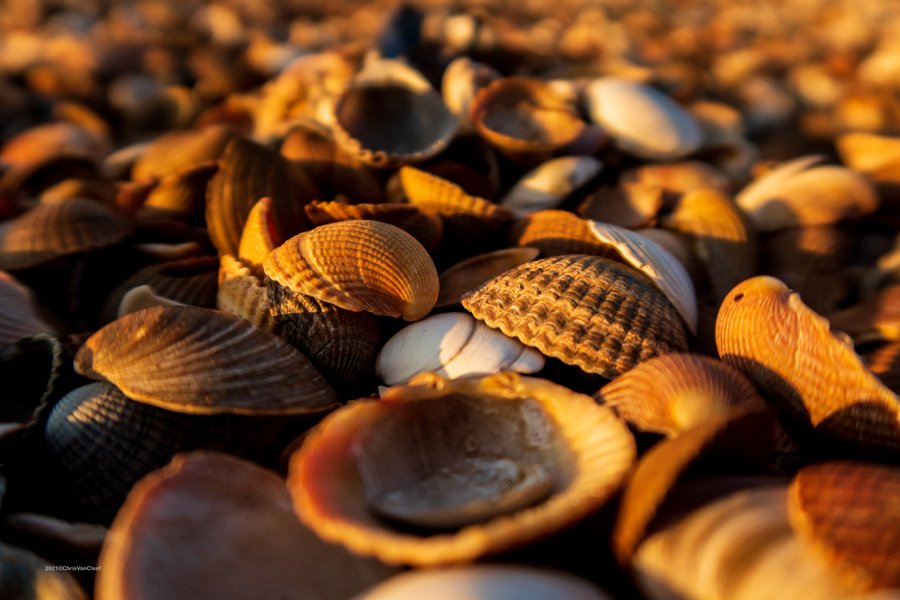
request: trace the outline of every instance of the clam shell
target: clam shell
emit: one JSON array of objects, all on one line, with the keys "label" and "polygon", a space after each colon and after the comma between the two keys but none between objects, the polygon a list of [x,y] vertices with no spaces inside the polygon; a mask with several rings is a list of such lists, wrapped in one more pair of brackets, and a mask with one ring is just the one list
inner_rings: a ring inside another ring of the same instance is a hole
[{"label": "clam shell", "polygon": [[[374,555],[386,562],[426,566],[464,562],[535,540],[581,519],[602,505],[618,487],[635,456],[634,442],[626,428],[608,411],[586,397],[545,381],[504,373],[492,376],[449,381],[433,375],[422,375],[407,386],[388,389],[379,401],[360,400],[327,417],[291,458],[288,484],[298,516],[325,540],[339,543],[359,554]],[[408,497],[407,509],[417,516],[413,522],[428,521],[431,514],[455,514],[454,522],[481,521],[448,531],[414,533],[375,518],[376,507],[394,494]],[[549,479],[545,497],[531,496],[527,509],[508,504],[508,497],[522,491],[506,474],[527,472]],[[493,516],[495,504],[504,504],[508,514]]]},{"label": "clam shell", "polygon": [[728,294],[721,306],[716,325],[716,342],[721,359],[742,371],[771,400],[790,412],[796,419],[831,439],[857,447],[883,450],[896,455],[900,448],[900,399],[882,384],[865,367],[846,336],[837,335],[831,331],[827,320],[811,310],[779,280],[761,275],[744,281]]},{"label": "clam shell", "polygon": [[132,171],[132,180],[137,181],[160,179],[170,174],[187,172],[201,165],[217,160],[235,133],[226,125],[212,125],[202,129],[190,131],[172,131],[159,136],[143,151],[135,162]]},{"label": "clam shell", "polygon": [[420,319],[430,312],[438,296],[438,276],[431,258],[422,246],[409,234],[390,224],[367,220],[363,221],[344,221],[321,226],[290,239],[270,254],[264,265],[266,276],[294,291],[352,311],[365,311],[384,316],[399,317],[412,321]]},{"label": "clam shell", "polygon": [[269,254],[285,240],[280,235],[276,223],[276,218],[271,198],[265,197],[258,200],[250,211],[244,224],[238,248],[238,256],[242,262],[249,266],[255,275],[262,278],[263,272],[263,265]]},{"label": "clam shell", "polygon": [[372,204],[349,204],[341,202],[326,202],[314,201],[304,207],[307,217],[313,226],[349,220],[372,220],[392,224],[410,234],[428,251],[434,250],[440,242],[443,234],[443,223],[440,217],[433,213],[427,212],[415,205],[394,203]]},{"label": "clam shell", "polygon": [[[322,542],[296,519],[283,480],[272,472],[245,461],[216,452],[195,452],[177,456],[170,464],[139,481],[114,520],[100,556],[96,588],[97,600],[115,600],[123,598],[230,598],[246,600],[253,598],[347,598],[397,572],[372,560],[356,557],[336,546]],[[246,561],[251,556],[250,568],[235,569],[234,564]],[[298,563],[297,556],[306,558]]]},{"label": "clam shell", "polygon": [[462,300],[463,306],[477,318],[549,356],[580,367],[584,370],[611,378],[656,355],[687,350],[687,342],[681,322],[672,306],[651,282],[628,267],[600,257],[581,255],[568,255],[534,261],[510,270],[468,293]]},{"label": "clam shell", "polygon": [[817,553],[825,558],[852,587],[867,590],[887,588],[900,588],[900,505],[896,502],[900,495],[900,475],[895,468],[864,463],[844,462],[830,462],[805,467],[798,472],[791,484],[788,497],[788,513],[792,527],[806,540],[812,543]]},{"label": "clam shell", "polygon": [[439,283],[440,291],[435,307],[442,307],[457,304],[465,293],[508,270],[534,260],[540,252],[538,249],[529,247],[516,247],[503,249],[470,257],[451,266],[439,276]]},{"label": "clam shell", "polygon": [[900,341],[900,283],[881,288],[876,296],[853,306],[828,315],[832,327],[850,335],[857,345],[868,342],[877,341]]},{"label": "clam shell", "polygon": [[614,258],[616,254],[597,239],[590,229],[590,222],[564,210],[542,210],[522,217],[511,227],[509,235],[512,242],[520,246],[537,248],[544,257],[572,254],[589,254]]},{"label": "clam shell", "polygon": [[652,240],[632,231],[613,225],[591,221],[590,228],[597,239],[613,248],[630,264],[649,277],[671,302],[682,317],[692,333],[696,333],[698,321],[697,297],[691,279],[683,265],[667,250]]},{"label": "clam shell", "polygon": [[406,383],[416,374],[428,371],[450,379],[473,375],[488,375],[507,370],[523,373],[532,373],[540,370],[544,364],[544,357],[534,350],[476,320],[468,313],[445,313],[429,317],[402,329],[387,341],[376,358],[376,375],[389,386]]},{"label": "clam shell", "polygon": [[553,159],[541,164],[518,181],[499,203],[521,215],[535,212],[540,210],[555,208],[561,204],[565,198],[596,176],[602,169],[602,163],[591,156],[568,156]]},{"label": "clam shell", "polygon": [[705,420],[726,414],[738,408],[754,408],[763,409],[765,405],[753,386],[740,372],[717,360],[702,355],[671,353],[645,361],[604,386],[595,396],[600,401],[616,410],[618,415],[641,430],[659,433],[671,437]]},{"label": "clam shell", "polygon": [[0,312],[0,349],[20,339],[42,332],[53,334],[55,330],[41,315],[39,307],[32,291],[7,273],[0,271],[0,304],[3,308]]},{"label": "clam shell", "polygon": [[266,289],[264,285],[256,275],[241,260],[229,255],[223,255],[220,260],[220,266],[218,276],[218,289],[216,297],[216,308],[223,311],[246,319],[256,326],[269,331],[275,331],[277,325],[274,317],[270,314]]},{"label": "clam shell", "polygon": [[462,127],[468,130],[472,125],[469,119],[470,107],[478,91],[502,76],[492,67],[484,63],[473,61],[467,57],[461,56],[452,60],[445,70],[442,78],[441,89],[444,102],[450,112],[458,118]]},{"label": "clam shell", "polygon": [[673,160],[690,154],[699,148],[703,141],[703,132],[694,117],[667,96],[647,85],[632,81],[610,77],[606,77],[591,82],[584,91],[588,112],[592,120],[603,127],[614,139],[618,147],[627,152],[648,160]]},{"label": "clam shell", "polygon": [[335,140],[343,150],[369,165],[377,167],[387,167],[420,162],[436,155],[445,149],[457,131],[458,122],[444,104],[440,96],[418,72],[398,61],[382,60],[370,64],[357,76],[339,97],[334,108],[334,124]]},{"label": "clam shell", "polygon": [[628,228],[636,228],[652,224],[663,204],[663,190],[659,187],[636,182],[624,182],[614,188],[602,188],[591,194],[578,206],[577,212],[581,217]]},{"label": "clam shell", "polygon": [[216,311],[191,307],[156,307],[128,315],[93,333],[75,357],[75,369],[83,375],[111,381],[132,399],[178,412],[202,414],[234,413],[239,414],[302,414],[327,410],[336,402],[335,394],[309,361],[274,335],[256,328],[245,320]]},{"label": "clam shell", "polygon": [[25,269],[45,263],[61,257],[118,244],[132,232],[132,224],[127,218],[96,202],[74,198],[48,204],[40,204],[19,217],[0,224],[0,269],[9,270]]}]

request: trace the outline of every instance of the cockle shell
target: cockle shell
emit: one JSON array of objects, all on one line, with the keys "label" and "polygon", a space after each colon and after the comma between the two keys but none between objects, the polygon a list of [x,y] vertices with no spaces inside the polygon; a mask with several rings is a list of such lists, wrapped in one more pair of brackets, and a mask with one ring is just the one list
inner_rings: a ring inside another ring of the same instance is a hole
[{"label": "cockle shell", "polygon": [[523,373],[532,373],[540,370],[544,364],[544,358],[540,353],[501,333],[486,326],[467,313],[444,313],[429,317],[402,329],[385,343],[378,355],[376,362],[376,374],[388,385],[404,384],[416,374],[428,371],[450,379],[473,375],[486,375],[508,370]]},{"label": "cockle shell", "polygon": [[438,215],[424,210],[413,204],[387,203],[375,204],[349,204],[341,202],[328,202],[314,201],[304,207],[308,219],[313,226],[317,226],[335,222],[351,220],[372,220],[392,224],[412,235],[428,251],[434,250],[440,242],[443,234],[443,222]]},{"label": "cockle shell", "polygon": [[663,190],[656,186],[648,185],[638,182],[621,182],[615,187],[611,188],[607,187],[601,188],[588,196],[578,207],[577,212],[581,217],[628,228],[635,228],[649,225],[654,222],[658,213],[663,206],[664,194]]},{"label": "cockle shell", "polygon": [[697,297],[691,279],[683,265],[667,250],[652,240],[630,230],[613,225],[592,221],[589,228],[600,242],[614,248],[624,260],[645,274],[666,296],[682,317],[692,333],[696,333],[698,321]]},{"label": "cockle shell", "polygon": [[[356,553],[376,556],[386,562],[425,566],[463,562],[533,541],[581,519],[604,503],[620,484],[635,455],[634,441],[621,422],[593,400],[546,381],[505,373],[487,377],[448,380],[426,373],[406,385],[383,391],[381,400],[358,400],[325,419],[306,439],[301,449],[291,457],[288,485],[299,517],[324,539],[340,543]],[[415,534],[394,524],[397,518],[433,529]],[[392,521],[375,518],[388,512]]]},{"label": "cockle shell", "polygon": [[425,249],[409,234],[390,224],[367,220],[339,222],[321,226],[290,239],[270,254],[264,265],[265,275],[292,290],[352,311],[365,311],[384,316],[399,317],[412,321],[420,319],[431,311],[438,296],[438,276],[434,264]]},{"label": "cockle shell", "polygon": [[589,371],[611,379],[653,356],[687,349],[687,342],[681,321],[673,307],[649,280],[628,267],[601,257],[582,255],[567,255],[533,261],[506,272],[468,293],[462,300],[462,305],[477,318],[528,345],[538,348],[542,353]]},{"label": "cockle shell", "polygon": [[589,254],[612,258],[617,254],[595,237],[590,228],[590,222],[567,211],[561,210],[549,209],[539,211],[523,216],[514,223],[509,232],[510,241],[520,246],[535,248],[545,257],[569,254]]},{"label": "cockle shell", "polygon": [[508,270],[534,260],[540,253],[539,249],[528,247],[514,247],[495,251],[470,257],[455,264],[440,274],[439,279],[440,292],[435,307],[443,307],[458,303],[465,293]]},{"label": "cockle shell", "polygon": [[647,85],[632,81],[610,77],[605,77],[591,82],[584,91],[587,110],[592,120],[603,127],[614,139],[617,145],[625,151],[645,159],[654,160],[673,160],[690,154],[699,148],[703,140],[703,132],[694,117],[667,96]]},{"label": "cockle shell", "polygon": [[196,131],[175,131],[164,134],[156,138],[140,155],[133,165],[132,180],[137,181],[160,179],[175,172],[186,172],[202,164],[207,164],[212,161],[216,161],[235,134],[229,127],[222,125],[212,125]]},{"label": "cockle shell", "polygon": [[500,204],[520,214],[532,213],[539,210],[556,208],[572,193],[596,176],[602,170],[602,163],[591,156],[568,156],[553,159],[541,164],[523,177],[513,187],[501,200]]},{"label": "cockle shell", "polygon": [[758,231],[767,232],[791,227],[833,224],[843,220],[861,217],[876,210],[879,203],[878,195],[872,186],[862,175],[844,167],[828,165],[814,166],[820,157],[799,157],[787,162],[753,181],[737,194],[736,203],[749,217]]},{"label": "cockle shell", "polygon": [[284,241],[276,225],[276,218],[271,198],[265,197],[258,200],[250,211],[244,224],[238,248],[237,256],[244,263],[260,278],[263,274],[263,264],[270,253]]},{"label": "cockle shell", "polygon": [[218,286],[215,308],[246,319],[256,326],[273,332],[277,327],[276,321],[270,313],[266,289],[262,281],[241,260],[229,255],[223,255],[220,260],[220,266],[218,274]]},{"label": "cockle shell", "polygon": [[452,60],[445,70],[442,78],[441,89],[443,100],[448,109],[459,119],[462,126],[467,129],[471,128],[469,117],[470,107],[478,91],[502,76],[488,64],[473,61],[464,55]]},{"label": "cockle shell", "polygon": [[44,332],[53,334],[55,330],[40,314],[40,310],[33,292],[10,275],[0,270],[0,304],[3,308],[0,312],[0,349],[22,338]]},{"label": "cockle shell", "polygon": [[739,369],[753,381],[767,397],[787,410],[798,420],[825,436],[851,446],[883,450],[895,455],[900,451],[900,399],[882,384],[865,367],[846,336],[833,334],[827,320],[811,310],[779,280],[764,275],[746,280],[734,288],[722,303],[716,325],[716,341],[720,357],[727,363]]},{"label": "cockle shell", "polygon": [[273,335],[255,327],[245,320],[217,311],[192,307],[156,307],[128,315],[93,333],[75,357],[75,370],[84,375],[112,382],[131,398],[174,411],[202,414],[234,413],[239,414],[303,414],[328,410],[337,401],[333,390],[304,356]]}]

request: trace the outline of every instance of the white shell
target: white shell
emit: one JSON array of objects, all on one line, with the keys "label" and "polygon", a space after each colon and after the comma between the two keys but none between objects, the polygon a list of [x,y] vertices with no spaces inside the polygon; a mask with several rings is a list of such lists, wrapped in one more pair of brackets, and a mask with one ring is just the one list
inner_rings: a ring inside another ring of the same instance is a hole
[{"label": "white shell", "polygon": [[588,85],[585,91],[588,112],[592,120],[603,127],[615,140],[620,148],[639,157],[651,160],[667,160],[676,159],[690,154],[699,148],[703,142],[703,131],[696,119],[687,111],[664,94],[645,84],[618,78],[607,77],[594,80]]},{"label": "white shell", "polygon": [[692,333],[696,334],[698,322],[698,309],[696,293],[690,277],[685,268],[671,253],[656,242],[633,231],[621,227],[590,220],[590,228],[598,239],[614,248],[630,264],[649,277],[672,303],[684,320]]},{"label": "white shell", "polygon": [[418,373],[432,371],[451,379],[468,375],[491,374],[504,370],[511,370],[522,373],[534,373],[544,367],[544,358],[540,353],[501,333],[488,327],[467,313],[444,313],[429,317],[406,327],[393,336],[382,348],[376,360],[376,374],[388,385],[402,384]]},{"label": "white shell", "polygon": [[527,174],[505,195],[500,204],[510,208],[522,215],[546,209],[556,208],[566,197],[598,174],[604,165],[598,160],[589,156],[567,156],[550,160],[537,167]]}]

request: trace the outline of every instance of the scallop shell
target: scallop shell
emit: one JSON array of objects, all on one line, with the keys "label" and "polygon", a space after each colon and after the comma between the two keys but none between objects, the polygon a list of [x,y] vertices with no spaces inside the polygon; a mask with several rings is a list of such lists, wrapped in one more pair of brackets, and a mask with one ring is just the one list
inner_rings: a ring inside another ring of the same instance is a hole
[{"label": "scallop shell", "polygon": [[830,438],[848,445],[887,451],[895,455],[900,451],[900,399],[876,379],[865,367],[846,336],[837,335],[830,330],[828,321],[810,309],[780,281],[771,277],[761,276],[744,281],[728,294],[721,306],[716,325],[716,340],[719,354],[724,361],[742,371],[770,400],[775,401],[801,422]]},{"label": "scallop shell", "polygon": [[444,104],[440,96],[418,72],[398,61],[381,60],[368,64],[339,97],[334,109],[335,119],[334,125],[335,139],[343,150],[369,165],[377,167],[389,167],[423,161],[436,155],[445,149],[456,133],[459,123]]},{"label": "scallop shell", "polygon": [[852,587],[865,590],[888,588],[900,588],[900,505],[896,502],[900,495],[900,475],[895,468],[871,464],[848,462],[830,462],[805,467],[798,472],[791,484],[788,497],[788,514],[793,528],[806,540],[812,543],[817,553],[825,558]]},{"label": "scallop shell", "polygon": [[241,260],[229,255],[223,255],[220,260],[220,266],[218,276],[218,289],[216,297],[216,308],[223,311],[246,319],[256,326],[269,331],[275,331],[277,327],[274,317],[270,314],[266,288],[257,276]]},{"label": "scallop shell", "polygon": [[324,225],[290,239],[270,254],[264,266],[266,275],[289,289],[352,311],[365,311],[384,316],[399,317],[412,321],[420,319],[430,312],[437,298],[439,281],[433,262],[423,247],[409,234],[390,224],[367,221],[347,221]]},{"label": "scallop shell", "polygon": [[585,371],[611,378],[654,356],[687,349],[687,342],[681,321],[672,306],[651,282],[628,267],[604,258],[584,255],[569,255],[533,261],[502,274],[464,296],[462,303],[475,317],[549,356],[580,367]]},{"label": "scallop shell", "polygon": [[819,159],[814,156],[794,159],[770,171],[747,185],[737,196],[736,203],[749,217],[758,231],[767,232],[791,227],[833,224],[843,220],[857,218],[873,212],[878,208],[879,199],[872,185],[861,175],[847,168],[836,166],[813,166]]},{"label": "scallop shell", "polygon": [[628,228],[635,228],[649,225],[654,222],[663,204],[663,190],[659,187],[636,182],[622,182],[614,188],[602,188],[591,194],[578,206],[577,212],[581,217]]},{"label": "scallop shell", "polygon": [[612,258],[617,255],[596,238],[591,230],[589,221],[563,210],[541,210],[522,217],[510,228],[510,240],[517,245],[535,248],[545,257],[569,254],[589,254]]},{"label": "scallop shell", "polygon": [[96,202],[76,198],[47,204],[40,204],[26,213],[0,225],[0,269],[9,270],[25,269],[45,263],[61,257],[118,244],[132,232],[132,224],[127,218]]},{"label": "scallop shell", "polygon": [[314,201],[304,207],[307,217],[314,227],[335,222],[351,220],[372,220],[392,224],[412,235],[428,251],[434,250],[440,242],[443,234],[443,223],[440,217],[433,213],[427,212],[415,205],[393,203],[371,204],[349,204],[341,202],[326,202]]},{"label": "scallop shell", "polygon": [[543,163],[521,178],[499,203],[521,215],[557,207],[571,194],[596,176],[602,169],[602,163],[591,156],[568,156],[553,159]]},{"label": "scallop shell", "polygon": [[402,329],[387,341],[379,353],[376,362],[376,373],[388,386],[406,383],[415,375],[422,372],[433,372],[449,379],[474,375],[488,375],[508,370],[523,373],[538,372],[544,365],[544,357],[534,350],[476,320],[468,313],[445,313],[429,317]]},{"label": "scallop shell", "polygon": [[754,408],[763,409],[765,405],[753,386],[740,372],[717,360],[700,355],[671,353],[645,361],[604,386],[595,396],[599,401],[615,409],[618,415],[638,428],[671,437],[705,420],[726,414],[738,408]]},{"label": "scallop shell", "polygon": [[83,375],[112,382],[132,399],[178,412],[202,414],[234,413],[239,414],[302,414],[327,410],[336,402],[335,394],[309,361],[274,335],[256,328],[245,320],[216,311],[191,307],[156,307],[125,316],[94,333],[81,348],[75,358],[76,370]]},{"label": "scallop shell", "polygon": [[0,312],[0,349],[20,339],[42,332],[54,333],[55,329],[40,314],[40,310],[32,291],[7,273],[0,271],[0,304],[3,308]]},{"label": "scallop shell", "polygon": [[637,82],[610,77],[606,77],[590,82],[585,91],[587,110],[592,120],[603,127],[611,135],[622,150],[648,160],[673,160],[690,154],[699,148],[703,141],[702,129],[692,115],[665,95],[651,87]]},{"label": "scallop shell", "polygon": [[484,63],[473,61],[467,57],[461,56],[452,60],[443,73],[441,85],[442,97],[447,108],[460,120],[461,126],[465,129],[471,129],[472,124],[469,120],[470,107],[478,91],[502,76],[492,67]]},{"label": "scallop shell", "polygon": [[[97,600],[117,600],[123,598],[178,598],[193,597],[216,598],[347,598],[397,572],[372,560],[359,558],[334,545],[324,543],[296,520],[283,480],[273,472],[222,453],[202,451],[177,456],[168,466],[150,474],[136,485],[112,524],[100,556],[96,590]],[[250,568],[234,569],[236,562],[245,562],[251,556]]]},{"label": "scallop shell", "polygon": [[829,315],[832,327],[850,335],[857,345],[868,342],[877,341],[900,341],[900,283],[882,288],[876,296],[853,306]]},{"label": "scallop shell", "polygon": [[[325,419],[291,458],[288,486],[298,515],[323,539],[340,543],[358,554],[373,555],[386,562],[425,566],[463,562],[530,542],[578,521],[601,506],[619,486],[635,456],[634,441],[621,422],[591,399],[546,381],[506,374],[449,381],[433,375],[421,375],[408,386],[389,388],[379,401],[358,400]],[[412,533],[374,515],[387,513],[406,522],[449,526],[452,530]]]},{"label": "scallop shell", "polygon": [[187,172],[200,165],[216,161],[235,134],[227,125],[212,125],[199,130],[189,131],[172,131],[159,136],[143,151],[135,162],[132,171],[132,180],[143,181],[158,179],[177,172]]},{"label": "scallop shell", "polygon": [[671,302],[681,315],[692,333],[697,333],[698,313],[696,293],[689,275],[683,265],[664,248],[655,242],[632,231],[612,225],[592,221],[589,226],[594,235],[603,243],[612,247],[630,264],[649,277]]},{"label": "scallop shell", "polygon": [[263,265],[268,256],[274,249],[282,244],[284,240],[280,235],[276,222],[276,218],[271,198],[265,197],[256,202],[247,217],[241,236],[237,255],[243,263],[249,266],[255,275],[262,278],[263,272]]},{"label": "scallop shell", "polygon": [[465,293],[508,270],[534,260],[540,252],[538,249],[529,247],[516,247],[503,249],[470,257],[453,265],[440,274],[439,281],[440,292],[435,307],[442,307],[457,304]]}]

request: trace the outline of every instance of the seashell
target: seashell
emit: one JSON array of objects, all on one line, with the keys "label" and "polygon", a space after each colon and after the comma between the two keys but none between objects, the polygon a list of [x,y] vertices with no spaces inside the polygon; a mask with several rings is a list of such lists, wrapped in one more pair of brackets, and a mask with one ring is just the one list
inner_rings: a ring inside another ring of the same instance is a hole
[{"label": "seashell", "polygon": [[117,191],[113,183],[109,181],[86,178],[72,177],[74,178],[65,179],[56,184],[46,188],[40,193],[39,203],[49,203],[61,201],[76,197],[95,201],[106,206],[115,204]]},{"label": "seashell", "polygon": [[875,183],[900,183],[900,138],[864,132],[851,132],[839,136],[835,141],[835,145],[842,162],[855,171],[862,173]]},{"label": "seashell", "polygon": [[229,255],[223,255],[220,260],[220,266],[218,276],[218,289],[216,297],[216,308],[226,312],[246,319],[256,326],[269,331],[275,331],[276,325],[274,317],[270,314],[266,289],[258,277],[241,260]]},{"label": "seashell", "polygon": [[199,130],[187,131],[172,131],[159,136],[149,144],[136,160],[132,170],[132,179],[137,182],[159,179],[171,174],[188,172],[201,165],[205,165],[218,159],[235,134],[227,125],[211,125]]},{"label": "seashell", "polygon": [[411,321],[420,319],[430,312],[437,298],[439,281],[434,264],[425,249],[409,234],[390,224],[367,220],[332,223],[293,237],[271,253],[264,265],[266,276],[297,293],[308,295],[351,311],[365,311],[384,316],[399,317]]},{"label": "seashell", "polygon": [[748,216],[758,231],[767,232],[791,227],[833,224],[843,220],[857,218],[875,211],[878,207],[879,199],[872,185],[861,175],[847,168],[829,165],[814,166],[819,159],[813,155],[792,160],[776,168],[750,183],[736,197],[737,204]]},{"label": "seashell", "polygon": [[521,215],[558,207],[564,199],[597,175],[602,170],[602,163],[591,156],[569,156],[553,159],[543,163],[520,179],[499,203]]},{"label": "seashell", "polygon": [[378,354],[375,367],[377,376],[389,386],[406,383],[415,375],[422,372],[432,372],[449,379],[474,375],[487,375],[509,370],[521,373],[534,373],[543,368],[544,359],[541,354],[513,339],[508,337],[476,320],[467,313],[444,313],[426,318],[401,330],[388,340]]},{"label": "seashell", "polygon": [[317,226],[335,222],[351,220],[372,220],[391,224],[409,233],[428,251],[434,250],[440,242],[443,234],[443,223],[438,215],[423,210],[416,205],[391,203],[375,204],[349,204],[341,202],[326,202],[314,201],[304,207],[308,219],[313,226]]},{"label": "seashell", "polygon": [[661,188],[667,195],[677,197],[695,190],[706,189],[713,190],[727,196],[730,192],[731,185],[728,178],[708,164],[696,161],[684,161],[671,163],[644,165],[625,172],[620,176],[620,185],[627,184],[638,184]]},{"label": "seashell", "polygon": [[894,284],[882,288],[876,296],[860,303],[829,315],[829,319],[832,328],[839,330],[851,336],[857,345],[874,341],[900,341],[900,284]]},{"label": "seashell", "polygon": [[497,277],[463,296],[462,305],[477,318],[549,356],[580,367],[585,371],[611,378],[654,356],[687,349],[687,343],[681,322],[672,306],[651,282],[628,267],[601,257],[569,255],[529,262]]},{"label": "seashell", "polygon": [[515,247],[495,251],[470,257],[455,264],[440,274],[439,281],[440,292],[435,306],[439,308],[458,303],[465,293],[508,270],[534,260],[540,252],[538,249],[529,247]]},{"label": "seashell", "polygon": [[591,120],[604,128],[614,139],[618,147],[627,152],[648,160],[674,160],[690,154],[697,150],[703,142],[703,131],[692,115],[665,95],[650,86],[636,82],[612,77],[595,79],[585,90],[585,100]]},{"label": "seashell", "polygon": [[692,240],[694,252],[701,260],[715,300],[717,305],[733,287],[756,272],[756,242],[752,228],[739,209],[726,197],[716,190],[698,189],[686,193],[680,198],[673,212],[663,220],[665,226],[688,236]]},{"label": "seashell", "polygon": [[238,249],[238,256],[242,262],[249,266],[255,275],[261,278],[263,274],[263,265],[269,254],[276,248],[282,244],[285,239],[281,237],[278,229],[271,198],[265,196],[255,203],[247,216],[242,232]]},{"label": "seashell", "polygon": [[561,210],[542,210],[524,216],[517,220],[510,230],[510,240],[520,246],[525,246],[538,249],[544,257],[570,254],[590,254],[611,258],[617,255],[599,241],[591,231],[589,222],[567,211]]},{"label": "seashell", "polygon": [[522,77],[507,77],[492,82],[479,91],[471,103],[469,117],[479,135],[508,157],[527,162],[537,162],[577,139],[586,125],[579,117],[575,107],[557,94],[551,86],[541,80]]},{"label": "seashell", "polygon": [[61,257],[118,244],[132,232],[132,226],[129,220],[110,209],[93,201],[74,198],[49,204],[40,204],[26,213],[0,225],[0,268],[7,270],[25,269],[45,263]]},{"label": "seashell", "polygon": [[369,165],[377,167],[391,167],[423,161],[438,154],[446,148],[457,131],[458,121],[448,110],[438,94],[420,73],[400,62],[392,60],[379,60],[369,64],[359,73],[339,97],[334,108],[334,138],[344,151]]},{"label": "seashell", "polygon": [[900,395],[900,342],[891,342],[880,347],[866,354],[866,361],[871,372],[877,376],[882,383],[896,394]]},{"label": "seashell", "polygon": [[600,402],[615,409],[618,415],[639,429],[672,437],[706,420],[728,414],[740,408],[764,409],[765,405],[750,382],[740,372],[717,360],[700,355],[671,353],[641,363],[601,388],[594,397]]},{"label": "seashell", "polygon": [[649,277],[671,302],[685,321],[692,333],[696,333],[698,320],[697,297],[690,277],[682,264],[664,248],[655,242],[632,231],[612,225],[591,221],[590,226],[591,231],[601,242],[612,247],[630,264]]},{"label": "seashell", "polygon": [[[168,597],[245,598],[286,598],[291,597],[346,598],[398,572],[373,560],[356,557],[341,548],[319,540],[295,518],[283,480],[274,473],[246,461],[216,452],[202,451],[177,456],[168,465],[139,481],[114,520],[100,556],[96,590],[97,600]],[[232,565],[245,560],[252,554],[252,568],[236,569]],[[175,546],[183,549],[177,553],[170,550]],[[298,555],[307,559],[298,563]]]},{"label": "seashell", "polygon": [[150,286],[146,285],[142,285],[134,288],[124,294],[119,305],[118,314],[119,318],[128,314],[157,306],[184,306],[184,304],[177,302],[156,294]]},{"label": "seashell", "polygon": [[780,281],[772,277],[760,276],[741,282],[723,301],[716,324],[716,342],[721,359],[744,372],[769,399],[788,411],[798,420],[828,438],[854,447],[876,449],[895,454],[900,450],[900,400],[868,371],[846,337],[831,332],[828,321],[810,309]]},{"label": "seashell", "polygon": [[254,327],[245,320],[216,311],[192,307],[156,307],[128,315],[102,328],[88,339],[75,357],[76,371],[89,377],[109,380],[132,399],[178,412],[201,414],[302,414],[328,410],[336,400],[334,392],[306,358],[273,335]]},{"label": "seashell", "polygon": [[900,511],[895,500],[900,496],[900,477],[895,468],[849,461],[823,463],[802,468],[794,477],[788,493],[788,515],[792,526],[802,538],[811,543],[817,554],[825,559],[851,587],[867,591],[886,588],[900,588]]},{"label": "seashell", "polygon": [[[85,179],[92,180],[98,178],[96,162],[84,157],[67,155],[57,155],[35,164],[22,167],[14,167],[7,170],[0,178],[0,190],[12,200],[17,200],[20,204],[25,204],[30,200],[43,195],[44,190],[51,188],[68,179]],[[6,214],[14,214],[19,211],[17,206],[12,210],[5,210]]]},{"label": "seashell", "polygon": [[[448,380],[426,373],[407,385],[386,390],[379,401],[361,400],[347,406],[325,419],[291,458],[288,486],[298,515],[324,540],[340,543],[355,553],[376,556],[384,562],[427,566],[463,562],[525,544],[574,523],[602,505],[620,484],[635,456],[634,442],[626,428],[608,411],[588,398],[546,381],[505,373],[487,377]],[[395,527],[397,520],[440,531],[415,533]],[[391,521],[374,519],[374,515],[391,515]]]},{"label": "seashell", "polygon": [[56,329],[41,316],[39,306],[32,291],[7,273],[0,271],[0,306],[4,307],[0,313],[0,349],[21,339],[36,334],[45,332],[53,335]]},{"label": "seashell", "polygon": [[444,103],[449,110],[460,122],[462,128],[468,130],[472,128],[472,124],[469,120],[470,108],[478,91],[501,77],[500,73],[488,64],[474,61],[465,56],[459,56],[449,63],[442,76],[441,89]]},{"label": "seashell", "polygon": [[35,166],[59,156],[72,156],[83,157],[94,161],[102,159],[110,150],[110,142],[108,138],[77,124],[65,122],[53,122],[33,127],[23,132],[6,142],[0,151],[0,163],[18,169],[23,169]]},{"label": "seashell", "polygon": [[146,220],[173,218],[193,222],[202,221],[205,208],[207,184],[219,167],[216,163],[203,163],[186,170],[171,173],[162,177],[149,193],[138,211],[139,219]]},{"label": "seashell", "polygon": [[0,559],[4,566],[3,574],[0,585],[22,599],[27,593],[40,594],[51,595],[56,600],[88,600],[88,596],[73,576],[69,573],[57,568],[45,559],[27,550],[5,543],[0,543]]},{"label": "seashell", "polygon": [[663,204],[663,190],[658,187],[637,182],[624,182],[614,187],[601,188],[588,196],[579,206],[577,212],[581,217],[628,228],[636,228],[649,225],[654,222]]},{"label": "seashell", "polygon": [[[0,423],[22,430],[29,428],[45,416],[46,409],[72,386],[71,359],[61,341],[48,333],[40,333],[16,340],[0,349],[0,379],[5,382],[3,401],[0,405]],[[0,443],[5,456],[12,456],[9,441],[5,435],[0,437]],[[2,500],[2,489],[0,489],[0,500]]]},{"label": "seashell", "polygon": [[473,600],[502,600],[506,599],[529,600],[541,600],[549,598],[565,598],[571,600],[605,600],[609,597],[589,582],[565,572],[542,568],[511,565],[471,565],[443,569],[410,571],[393,577],[358,596],[353,600],[414,600],[427,597],[431,600],[452,600],[464,597]]}]

